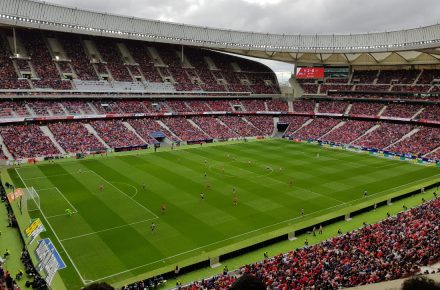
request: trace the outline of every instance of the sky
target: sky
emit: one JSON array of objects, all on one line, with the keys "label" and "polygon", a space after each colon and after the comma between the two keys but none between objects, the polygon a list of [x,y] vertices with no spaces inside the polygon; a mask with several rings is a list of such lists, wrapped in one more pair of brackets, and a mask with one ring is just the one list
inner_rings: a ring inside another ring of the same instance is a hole
[{"label": "sky", "polygon": [[[387,31],[437,24],[440,20],[440,0],[434,0],[159,0],[45,0],[48,2],[97,11],[149,19],[168,21],[219,28],[268,33],[293,34],[341,34]],[[273,69],[277,74],[280,80],[287,80],[294,65],[277,62],[262,61]]]}]

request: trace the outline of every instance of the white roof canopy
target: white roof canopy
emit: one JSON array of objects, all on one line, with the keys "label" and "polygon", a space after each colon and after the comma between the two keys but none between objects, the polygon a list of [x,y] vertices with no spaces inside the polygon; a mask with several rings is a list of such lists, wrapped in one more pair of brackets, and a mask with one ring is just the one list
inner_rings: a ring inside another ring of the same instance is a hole
[{"label": "white roof canopy", "polygon": [[427,64],[440,64],[440,24],[405,30],[375,33],[344,35],[290,35],[268,34],[227,30],[127,17],[83,10],[36,1],[26,0],[0,0],[0,24],[14,26],[75,33],[154,42],[169,43],[221,50],[234,53],[301,64],[366,65]]}]

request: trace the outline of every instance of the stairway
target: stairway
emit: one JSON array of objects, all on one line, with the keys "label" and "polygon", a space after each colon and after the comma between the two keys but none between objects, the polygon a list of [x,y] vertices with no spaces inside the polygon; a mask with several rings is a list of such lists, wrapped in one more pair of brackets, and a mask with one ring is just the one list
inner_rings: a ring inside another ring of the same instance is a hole
[{"label": "stairway", "polygon": [[32,108],[27,104],[25,104],[26,109],[27,109],[31,116],[35,117],[36,115],[36,114]]},{"label": "stairway", "polygon": [[268,112],[269,110],[268,106],[266,102],[264,102],[265,107],[265,111]]},{"label": "stairway", "polygon": [[319,112],[319,102],[316,102],[315,106],[314,111],[315,114]]},{"label": "stairway", "polygon": [[412,130],[401,138],[395,142],[394,142],[388,146],[383,149],[387,149],[393,146],[394,145],[399,143],[405,140],[413,135],[419,131],[420,131],[420,128],[416,128]]},{"label": "stairway", "polygon": [[62,109],[65,115],[70,115],[68,111],[61,102],[57,104],[59,104],[59,105]]},{"label": "stairway", "polygon": [[52,142],[55,146],[63,155],[67,154],[66,152],[59,144],[56,140],[53,134],[47,126],[40,126],[40,128],[45,136],[49,137]]},{"label": "stairway", "polygon": [[440,151],[440,146],[438,146],[438,147],[431,151],[423,155],[422,157],[425,157],[429,155],[438,151]]},{"label": "stairway", "polygon": [[122,122],[127,129],[132,132],[141,140],[146,144],[148,144],[148,142],[141,137],[131,125],[127,122]]},{"label": "stairway", "polygon": [[101,143],[106,149],[111,149],[109,145],[106,143],[104,141],[97,133],[93,127],[89,124],[83,124],[89,132],[95,136]]},{"label": "stairway", "polygon": [[339,123],[326,133],[317,139],[319,140],[323,138],[330,133],[335,130],[341,127],[346,124],[346,121],[342,121]]},{"label": "stairway", "polygon": [[382,116],[382,115],[385,111],[387,108],[386,104],[380,111],[379,110],[378,116]]},{"label": "stairway", "polygon": [[159,125],[165,129],[166,129],[166,132],[168,132],[172,135],[179,140],[181,140],[176,134],[161,121],[160,120],[156,120],[156,121]]},{"label": "stairway", "polygon": [[288,101],[288,112],[294,112],[293,105],[293,101]]},{"label": "stairway", "polygon": [[190,124],[204,133],[205,135],[211,137],[209,138],[213,138],[208,134],[203,130],[203,129],[199,127],[200,126],[193,121],[194,120],[188,119],[187,120]]},{"label": "stairway", "polygon": [[289,84],[290,84],[293,90],[293,97],[295,98],[299,98],[303,96],[304,95],[304,91],[299,83],[296,78],[292,77],[289,80]]},{"label": "stairway", "polygon": [[240,118],[245,122],[251,126],[255,128],[261,132],[261,130],[252,123],[249,121],[244,117]]},{"label": "stairway", "polygon": [[8,150],[1,135],[0,136],[0,145],[2,149],[3,153],[9,160],[13,160],[14,159],[12,155]]},{"label": "stairway", "polygon": [[346,109],[343,115],[346,116],[348,116],[350,112],[353,105],[351,104],[349,104]]},{"label": "stairway", "polygon": [[363,134],[354,140],[350,143],[349,144],[349,145],[353,144],[365,136],[369,134],[374,131],[380,127],[380,125],[374,125]]},{"label": "stairway", "polygon": [[411,118],[411,120],[413,120],[425,110],[425,109],[423,106],[421,109],[414,114]]},{"label": "stairway", "polygon": [[[314,119],[310,119],[308,120],[303,124],[296,130],[294,132],[293,131],[291,135],[295,134],[297,132],[303,128],[307,126],[314,121]],[[289,129],[288,127],[286,131]]]},{"label": "stairway", "polygon": [[[272,135],[272,137],[276,137],[281,138],[284,133],[285,132],[278,132],[277,125],[279,121],[279,117],[274,117],[273,119],[274,129]],[[280,133],[281,133],[281,135],[277,134]],[[280,136],[277,136],[278,135]]]}]

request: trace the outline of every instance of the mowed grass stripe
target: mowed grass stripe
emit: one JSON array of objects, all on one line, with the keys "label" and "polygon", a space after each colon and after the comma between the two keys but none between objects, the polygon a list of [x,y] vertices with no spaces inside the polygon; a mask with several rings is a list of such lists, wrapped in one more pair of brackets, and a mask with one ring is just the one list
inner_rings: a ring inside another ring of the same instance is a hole
[{"label": "mowed grass stripe", "polygon": [[[92,190],[98,191],[97,178],[93,178],[94,182],[89,179],[90,187],[84,186],[79,179],[85,180],[84,175],[77,175],[78,178],[73,177],[60,179],[56,177],[50,177],[53,171],[67,173],[60,165],[54,163],[53,168],[44,172],[56,187],[61,188],[66,195],[75,205],[80,213],[71,217],[65,216],[56,220],[50,221],[56,229],[84,228],[88,226],[86,233],[96,232],[96,234],[79,239],[64,241],[63,243],[69,252],[72,251],[79,268],[87,272],[93,271],[99,273],[99,275],[93,276],[89,276],[88,279],[93,279],[101,277],[104,273],[111,274],[115,271],[121,271],[131,266],[134,258],[144,259],[159,258],[163,257],[157,249],[151,244],[147,238],[143,236],[136,230],[134,226],[128,226],[112,231],[101,232],[102,230],[117,226],[126,225],[126,220],[115,212],[114,209],[124,205],[112,201],[110,195],[106,198],[97,198],[96,195]],[[146,224],[142,227],[147,230],[150,224]],[[94,248],[87,251],[83,250],[90,247]],[[66,239],[72,236],[65,236]],[[125,249],[131,249],[127,252]],[[95,265],[97,263],[103,266]]]},{"label": "mowed grass stripe", "polygon": [[[206,228],[208,234],[215,238],[216,237],[221,238],[222,236],[212,228],[208,226],[200,220],[196,218],[191,214],[182,210],[173,204],[179,202],[178,198],[171,204],[167,204],[167,211],[164,215],[160,211],[160,206],[164,201],[166,193],[152,193],[148,194],[148,201],[153,201],[153,203],[149,202],[147,206],[153,204],[158,205],[151,210],[161,217],[157,222],[158,227],[161,227],[162,223],[166,222],[172,215],[180,217],[180,220],[185,220],[188,222],[180,226],[176,230],[184,232],[191,232],[195,228]],[[127,176],[113,169],[114,167],[107,166],[102,162],[98,162],[92,163],[88,163],[86,165],[89,169],[99,171],[101,176],[102,176],[108,180],[124,180],[131,184],[135,184],[140,181],[134,180]],[[159,176],[169,176],[170,172],[162,171],[158,166],[155,171],[160,172]],[[134,198],[139,201],[144,194],[139,194]],[[130,172],[128,171],[120,170],[123,172]],[[197,243],[193,244],[197,246]]]},{"label": "mowed grass stripe", "polygon": [[[202,147],[151,154],[135,154],[109,158],[88,159],[80,161],[59,163],[64,171],[52,165],[29,167],[22,170],[23,177],[39,188],[57,186],[80,212],[70,220],[65,217],[50,219],[55,222],[62,221],[54,227],[59,235],[69,239],[63,242],[76,263],[80,266],[82,276],[89,281],[109,276],[108,281],[115,281],[156,269],[164,265],[173,266],[183,260],[222,247],[284,227],[297,221],[302,207],[306,209],[306,221],[324,213],[328,209],[345,207],[338,200],[351,203],[362,196],[363,191],[366,186],[370,194],[382,194],[397,186],[438,174],[438,168],[429,168],[343,151],[323,149],[317,146],[278,140],[273,141],[253,142],[222,146]],[[130,225],[137,215],[147,214],[138,206],[132,206],[134,201],[158,215],[158,230],[152,234],[149,228],[150,222]],[[70,267],[62,273],[69,285],[77,285]],[[56,198],[51,206],[56,213],[66,205],[61,198]],[[232,189],[235,185],[239,198],[239,207],[232,206]],[[112,185],[106,184],[102,195],[97,187],[102,181],[95,172]],[[159,208],[164,201],[167,205],[167,212],[163,215]],[[238,157],[236,162],[228,159],[227,154]],[[205,191],[205,201],[200,200],[200,191]],[[94,234],[75,237],[90,230]],[[79,168],[83,168],[84,174],[76,174]],[[293,179],[294,185],[289,187],[289,179]],[[267,170],[265,166],[271,166],[274,171]],[[211,186],[211,191],[206,188],[208,182]],[[252,166],[246,163],[252,159]],[[78,223],[68,224],[76,219]],[[141,186],[145,181],[146,189]],[[115,189],[125,192],[127,196]]]}]

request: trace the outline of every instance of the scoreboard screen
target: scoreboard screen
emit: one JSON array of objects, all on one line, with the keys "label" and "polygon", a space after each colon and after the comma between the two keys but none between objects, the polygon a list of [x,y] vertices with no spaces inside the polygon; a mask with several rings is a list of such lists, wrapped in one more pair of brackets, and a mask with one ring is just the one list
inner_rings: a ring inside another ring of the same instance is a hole
[{"label": "scoreboard screen", "polygon": [[324,78],[324,68],[322,67],[299,67],[296,74],[296,78],[301,79],[320,79]]}]

